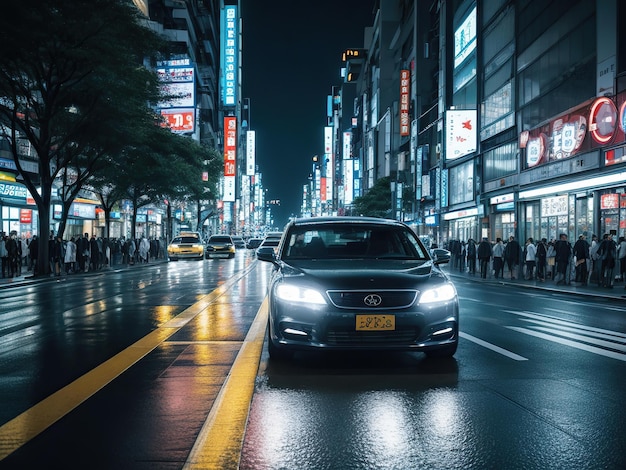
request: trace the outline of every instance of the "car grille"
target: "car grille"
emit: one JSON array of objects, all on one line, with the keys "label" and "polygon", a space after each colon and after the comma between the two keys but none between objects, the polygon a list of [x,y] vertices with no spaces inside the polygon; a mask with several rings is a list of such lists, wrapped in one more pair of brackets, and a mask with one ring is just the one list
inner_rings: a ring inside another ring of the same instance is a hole
[{"label": "car grille", "polygon": [[[362,290],[357,291],[326,291],[333,305],[339,308],[356,309],[394,309],[407,308],[413,304],[418,294],[418,290],[374,290],[370,291]],[[373,295],[376,300],[368,303],[367,298],[371,299]]]},{"label": "car grille", "polygon": [[341,330],[329,330],[327,333],[327,343],[334,345],[346,345],[353,344],[357,345],[386,344],[405,344],[415,342],[418,334],[414,328],[391,331],[384,331],[364,332]]}]

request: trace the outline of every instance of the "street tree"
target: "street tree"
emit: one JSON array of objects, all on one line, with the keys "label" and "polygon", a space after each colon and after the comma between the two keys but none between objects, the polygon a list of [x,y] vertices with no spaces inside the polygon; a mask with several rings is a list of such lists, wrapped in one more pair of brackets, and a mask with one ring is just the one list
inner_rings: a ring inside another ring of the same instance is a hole
[{"label": "street tree", "polygon": [[[136,223],[138,210],[151,204],[161,204],[165,200],[185,198],[201,180],[202,171],[207,166],[203,163],[210,157],[209,151],[190,138],[175,134],[155,121],[150,125],[135,129],[136,142],[128,146],[104,169],[93,180],[92,185],[103,206],[108,225],[110,221],[108,215],[115,205],[119,205],[124,200],[128,200],[132,209],[131,222],[131,237],[136,238]],[[215,165],[213,165],[210,180],[215,181]]]},{"label": "street tree", "polygon": [[[126,104],[116,102],[120,97],[116,90],[137,85],[140,75],[143,79],[143,87],[154,93],[158,90],[157,76],[142,65],[145,60],[164,50],[164,41],[144,25],[136,7],[126,0],[23,0],[12,3],[13,14],[0,15],[0,136],[9,142],[16,170],[36,203],[39,216],[39,256],[37,262],[37,273],[44,274],[49,272],[47,235],[50,228],[53,181],[63,171],[66,183],[71,186],[81,180],[75,169],[89,168],[87,162],[77,163],[77,158],[89,159],[89,155],[102,155],[103,148],[89,141],[103,118],[105,109],[118,110]],[[24,170],[29,158],[39,167],[35,174]],[[62,196],[68,202],[76,192],[68,188]],[[24,155],[23,148],[32,148],[31,155]]]},{"label": "street tree", "polygon": [[205,211],[211,211],[210,207],[214,205],[217,198],[217,192],[220,174],[223,174],[223,159],[222,154],[218,149],[197,145],[197,148],[191,150],[199,153],[203,165],[201,169],[201,175],[195,175],[190,179],[188,188],[181,188],[186,194],[182,197],[196,207],[196,224],[198,231],[201,231],[201,227],[203,220],[203,212],[202,208],[205,207]]},{"label": "street tree", "polygon": [[353,203],[354,211],[357,215],[379,217],[389,217],[391,213],[391,179],[388,177],[378,178],[373,187],[369,188],[365,194],[354,199]]}]

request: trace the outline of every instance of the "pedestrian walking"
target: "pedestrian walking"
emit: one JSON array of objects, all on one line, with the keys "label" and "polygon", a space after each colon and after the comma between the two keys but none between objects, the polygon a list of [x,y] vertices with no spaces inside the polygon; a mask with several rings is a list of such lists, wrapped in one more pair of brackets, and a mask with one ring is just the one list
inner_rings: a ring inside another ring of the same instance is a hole
[{"label": "pedestrian walking", "polygon": [[617,257],[619,261],[619,278],[622,282],[626,280],[626,238],[623,236],[619,238]]},{"label": "pedestrian walking", "polygon": [[612,288],[614,279],[613,275],[617,257],[617,247],[615,242],[612,238],[612,234],[609,233],[604,235],[597,252],[601,265],[601,269],[599,285],[603,287]]},{"label": "pedestrian walking", "polygon": [[510,271],[510,275],[511,279],[515,279],[515,274],[517,270],[520,263],[520,259],[521,247],[519,243],[515,238],[515,237],[511,235],[508,242],[505,247],[504,254],[504,258]]},{"label": "pedestrian walking", "polygon": [[37,275],[37,265],[39,249],[38,243],[39,245],[38,236],[34,235],[31,240],[29,246],[31,269],[34,275]]},{"label": "pedestrian walking", "polygon": [[140,262],[143,263],[148,263],[150,245],[149,241],[144,237],[146,236],[142,236],[139,243],[139,250]]},{"label": "pedestrian walking", "polygon": [[75,268],[77,256],[77,248],[74,237],[71,237],[69,241],[66,243],[65,250],[64,260],[65,270],[66,274],[70,274],[75,272]]},{"label": "pedestrian walking", "polygon": [[18,250],[17,231],[11,231],[9,236],[6,242],[6,248],[8,255],[8,263],[9,277],[13,277],[18,275]]},{"label": "pedestrian walking", "polygon": [[52,245],[52,254],[53,268],[53,272],[56,277],[61,276],[62,268],[62,264],[64,261],[64,256],[63,243],[62,239],[60,235],[54,238]]},{"label": "pedestrian walking", "polygon": [[536,255],[537,249],[535,245],[532,236],[527,241],[525,247],[525,254],[526,274],[525,278],[528,280],[534,280],[534,273],[536,262]]},{"label": "pedestrian walking", "polygon": [[0,238],[0,253],[2,269],[2,278],[6,277],[10,271],[9,268],[8,253],[6,245],[8,238],[4,232],[2,232]]},{"label": "pedestrian walking", "polygon": [[86,272],[89,270],[90,260],[90,246],[88,233],[84,233],[83,237],[80,237],[77,243],[77,260],[81,271]]},{"label": "pedestrian walking", "polygon": [[90,261],[90,269],[97,270],[99,266],[100,254],[98,242],[95,236],[93,233],[89,241]]},{"label": "pedestrian walking", "polygon": [[536,256],[537,274],[537,279],[544,282],[546,278],[547,256],[547,238],[542,238],[537,244]]},{"label": "pedestrian walking", "polygon": [[127,250],[129,262],[130,265],[134,265],[135,261],[135,256],[136,248],[135,241],[131,238],[129,238],[128,242],[128,246]]},{"label": "pedestrian walking", "polygon": [[477,249],[475,241],[471,237],[467,243],[467,259],[468,269],[470,274],[476,274],[476,263]]},{"label": "pedestrian walking", "polygon": [[587,264],[589,259],[590,247],[585,236],[581,233],[573,248],[573,254],[576,260],[575,263],[575,282],[586,286],[588,275]]},{"label": "pedestrian walking", "polygon": [[566,234],[562,233],[559,239],[555,244],[554,248],[555,252],[556,273],[554,280],[557,285],[567,283],[567,272],[569,265],[572,250]]},{"label": "pedestrian walking", "polygon": [[20,255],[19,264],[19,274],[21,275],[22,268],[26,267],[28,271],[28,264],[29,250],[28,243],[26,237],[22,236],[19,242],[19,257]]},{"label": "pedestrian walking", "polygon": [[504,269],[504,252],[505,248],[503,242],[501,238],[497,237],[496,242],[492,249],[493,260],[494,276],[495,278],[504,277],[503,273]]},{"label": "pedestrian walking", "polygon": [[459,263],[459,269],[461,272],[465,272],[466,262],[466,243],[462,240],[460,244]]},{"label": "pedestrian walking", "polygon": [[477,254],[480,265],[481,274],[481,278],[486,279],[490,261],[492,256],[492,248],[489,242],[487,237],[483,237],[483,238],[479,245],[478,244]]}]

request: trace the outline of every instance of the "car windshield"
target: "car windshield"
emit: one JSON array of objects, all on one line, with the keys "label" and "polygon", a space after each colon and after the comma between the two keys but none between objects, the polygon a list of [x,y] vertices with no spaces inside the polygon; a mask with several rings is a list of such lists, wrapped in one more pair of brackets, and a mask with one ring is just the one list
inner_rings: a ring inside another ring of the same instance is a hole
[{"label": "car windshield", "polygon": [[283,249],[283,259],[374,259],[382,258],[403,259],[429,259],[427,251],[423,245],[410,230],[399,227],[393,227],[360,225],[348,226],[339,224],[335,225],[296,226],[288,233],[287,242]]},{"label": "car windshield", "polygon": [[230,237],[226,236],[214,236],[210,238],[209,243],[232,243],[232,241]]},{"label": "car windshield", "polygon": [[199,243],[199,239],[197,237],[189,236],[180,236],[182,237],[177,237],[173,239],[171,243],[174,244],[179,244],[186,243],[184,244],[193,243]]}]

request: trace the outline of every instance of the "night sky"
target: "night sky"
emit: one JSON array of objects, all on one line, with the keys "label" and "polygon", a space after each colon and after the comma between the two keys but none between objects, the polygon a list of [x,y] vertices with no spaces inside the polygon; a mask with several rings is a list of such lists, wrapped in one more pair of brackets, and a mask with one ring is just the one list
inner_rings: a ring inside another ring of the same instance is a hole
[{"label": "night sky", "polygon": [[280,199],[281,205],[273,210],[277,227],[281,228],[292,214],[298,215],[301,205],[302,186],[308,182],[313,155],[324,153],[323,129],[326,124],[326,102],[332,86],[340,86],[341,53],[348,48],[363,48],[364,28],[373,24],[375,0],[318,0],[312,1],[278,0],[241,0],[242,30],[242,76],[243,98],[250,98],[250,128],[256,131],[256,161],[263,178],[263,185],[268,191],[268,199]]}]

